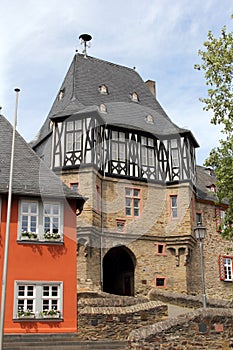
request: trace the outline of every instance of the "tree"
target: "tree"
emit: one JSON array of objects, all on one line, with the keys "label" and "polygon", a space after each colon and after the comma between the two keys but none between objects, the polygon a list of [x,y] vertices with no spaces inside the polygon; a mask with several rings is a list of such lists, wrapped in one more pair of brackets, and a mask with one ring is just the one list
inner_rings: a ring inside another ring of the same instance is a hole
[{"label": "tree", "polygon": [[210,122],[215,125],[220,124],[222,127],[223,138],[219,142],[219,146],[211,150],[210,154],[205,163],[206,166],[210,166],[214,170],[217,180],[217,197],[220,202],[227,198],[228,202],[228,207],[223,225],[224,225],[223,235],[230,239],[233,235],[233,146],[233,32],[227,32],[225,25],[221,30],[221,34],[219,38],[215,38],[210,30],[208,33],[207,39],[204,43],[204,50],[199,50],[198,53],[202,60],[202,64],[197,64],[193,67],[198,70],[202,70],[208,87],[207,92],[207,97],[199,99],[204,103],[204,110],[213,112],[213,116]]}]

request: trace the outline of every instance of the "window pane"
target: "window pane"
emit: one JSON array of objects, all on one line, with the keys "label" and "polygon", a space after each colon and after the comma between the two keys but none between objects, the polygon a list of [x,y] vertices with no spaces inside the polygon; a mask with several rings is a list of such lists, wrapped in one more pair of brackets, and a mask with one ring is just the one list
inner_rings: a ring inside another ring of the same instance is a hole
[{"label": "window pane", "polygon": [[59,205],[55,204],[53,206],[53,213],[54,215],[58,215],[59,213]]},{"label": "window pane", "polygon": [[114,131],[112,131],[112,139],[114,140],[118,140],[118,132]]},{"label": "window pane", "polygon": [[58,296],[58,287],[57,286],[53,286],[52,289],[52,296]]},{"label": "window pane", "polygon": [[140,191],[138,189],[134,189],[133,193],[134,197],[139,197]]},{"label": "window pane", "polygon": [[43,289],[43,296],[49,296],[49,286],[44,286]]},{"label": "window pane", "polygon": [[74,126],[73,125],[73,121],[69,121],[68,123],[67,121],[67,131],[69,131],[73,130]]},{"label": "window pane", "polygon": [[177,197],[175,196],[173,196],[171,197],[172,207],[176,207],[177,205]]},{"label": "window pane", "polygon": [[131,190],[130,188],[126,188],[125,191],[126,196],[130,196],[132,191]]},{"label": "window pane", "polygon": [[30,209],[31,213],[35,213],[33,214],[37,213],[37,203],[30,203],[30,207],[31,211]]},{"label": "window pane", "polygon": [[131,208],[126,208],[126,214],[127,216],[131,216]]},{"label": "window pane", "polygon": [[29,205],[28,203],[24,202],[22,204],[22,212],[24,213],[28,213]]},{"label": "window pane", "polygon": [[76,120],[75,123],[75,129],[78,130],[82,129],[82,121],[80,120]]}]

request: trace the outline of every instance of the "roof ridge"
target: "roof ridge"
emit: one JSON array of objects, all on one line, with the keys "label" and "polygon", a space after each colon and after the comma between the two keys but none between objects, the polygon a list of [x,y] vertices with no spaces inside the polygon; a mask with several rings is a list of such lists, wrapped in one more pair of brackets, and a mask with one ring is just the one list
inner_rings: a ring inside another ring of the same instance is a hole
[{"label": "roof ridge", "polygon": [[109,65],[121,68],[126,69],[130,71],[132,71],[139,75],[139,73],[133,68],[128,67],[117,63],[115,63],[102,59],[92,56],[87,55],[86,58],[83,54],[77,53],[76,53],[74,57],[74,59],[76,55],[77,55],[83,58],[83,59],[87,59],[89,58],[99,62],[101,62],[109,64]]}]

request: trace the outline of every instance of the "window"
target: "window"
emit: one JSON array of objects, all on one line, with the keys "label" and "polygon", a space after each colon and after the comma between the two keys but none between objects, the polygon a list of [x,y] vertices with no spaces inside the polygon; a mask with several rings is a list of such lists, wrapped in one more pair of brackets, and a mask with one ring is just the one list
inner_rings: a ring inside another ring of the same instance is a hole
[{"label": "window", "polygon": [[112,149],[112,160],[123,161],[125,161],[126,156],[125,147],[126,147],[125,140],[125,133],[116,131],[112,131],[112,139],[111,143]]},{"label": "window", "polygon": [[140,215],[140,203],[141,197],[140,199],[141,193],[140,189],[132,188],[125,188],[125,210],[126,216],[139,217]]},{"label": "window", "polygon": [[22,201],[21,206],[21,232],[24,232],[38,233],[38,202],[36,201]]},{"label": "window", "polygon": [[226,226],[224,223],[225,218],[226,214],[225,210],[222,208],[218,207],[217,206],[215,210],[216,222],[216,228],[218,232],[222,232]]},{"label": "window", "polygon": [[233,261],[233,257],[229,256],[219,256],[219,266],[220,280],[226,281],[230,281],[230,283],[233,279],[232,280],[233,272],[232,265]]},{"label": "window", "polygon": [[108,95],[109,91],[108,93],[108,89],[106,85],[104,84],[103,84],[99,86],[99,91],[101,94]]},{"label": "window", "polygon": [[162,243],[155,243],[156,253],[156,255],[166,255],[166,245]]},{"label": "window", "polygon": [[153,166],[155,165],[154,148],[154,144],[153,139],[145,137],[141,137],[141,157],[142,165],[149,166]]},{"label": "window", "polygon": [[154,124],[154,121],[153,116],[149,114],[150,115],[147,115],[145,119],[148,124]]},{"label": "window", "polygon": [[77,120],[73,121],[67,121],[66,126],[66,152],[79,151],[81,150],[82,142],[82,120]]},{"label": "window", "polygon": [[99,109],[101,112],[106,113],[107,112],[107,108],[105,104],[100,104]]},{"label": "window", "polygon": [[123,219],[116,219],[116,226],[117,232],[124,233],[126,230],[126,221]]},{"label": "window", "polygon": [[155,286],[158,288],[165,288],[166,286],[166,279],[165,277],[157,276],[155,278]]},{"label": "window", "polygon": [[171,213],[171,216],[173,219],[178,218],[178,209],[177,196],[175,195],[171,195],[173,196],[170,196]]},{"label": "window", "polygon": [[176,168],[179,167],[179,157],[177,141],[178,140],[174,139],[172,140],[171,141],[171,153],[172,167]]},{"label": "window", "polygon": [[139,98],[137,93],[135,92],[134,92],[130,94],[131,101],[135,102],[139,102]]},{"label": "window", "polygon": [[202,223],[202,214],[200,213],[196,213],[196,225],[201,225]]},{"label": "window", "polygon": [[62,314],[62,292],[63,286],[62,282],[27,282],[15,281],[15,299],[14,314],[14,318],[23,319],[28,317],[39,318],[47,317],[54,318],[61,318]]},{"label": "window", "polygon": [[79,191],[79,183],[78,182],[76,183],[70,183],[70,187],[74,192],[78,193]]},{"label": "window", "polygon": [[60,241],[62,237],[63,225],[63,206],[61,202],[45,201],[43,202],[35,200],[26,200],[22,199],[20,202],[19,219],[19,239],[24,240],[55,240]]},{"label": "window", "polygon": [[97,184],[96,187],[96,209],[99,213],[101,210],[101,191],[99,186]]},{"label": "window", "polygon": [[58,99],[59,101],[63,99],[65,92],[65,88],[64,88],[60,90],[58,95]]},{"label": "window", "polygon": [[44,206],[44,211],[43,215],[44,223],[44,233],[58,233],[60,226],[60,205],[56,203],[45,203]]}]

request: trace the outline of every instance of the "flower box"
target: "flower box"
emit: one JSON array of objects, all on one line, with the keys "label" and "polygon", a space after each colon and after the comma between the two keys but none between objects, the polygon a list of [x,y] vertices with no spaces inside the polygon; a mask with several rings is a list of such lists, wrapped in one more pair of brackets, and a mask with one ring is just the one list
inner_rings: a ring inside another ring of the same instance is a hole
[{"label": "flower box", "polygon": [[38,240],[38,234],[29,232],[22,232],[21,235],[21,240]]},{"label": "flower box", "polygon": [[60,314],[55,314],[57,315],[42,315],[42,318],[45,319],[49,319],[60,318]]},{"label": "flower box", "polygon": [[21,315],[17,317],[20,319],[35,319],[35,315]]}]

